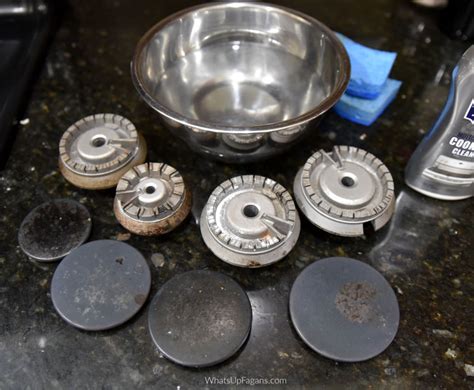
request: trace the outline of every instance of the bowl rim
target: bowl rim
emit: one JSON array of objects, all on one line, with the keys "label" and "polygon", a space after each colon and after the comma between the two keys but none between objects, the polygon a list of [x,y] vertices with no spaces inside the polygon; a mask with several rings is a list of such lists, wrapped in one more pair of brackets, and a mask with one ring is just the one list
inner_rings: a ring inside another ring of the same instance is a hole
[{"label": "bowl rim", "polygon": [[[324,24],[316,19],[302,12],[283,6],[262,2],[236,2],[209,2],[183,9],[164,18],[154,25],[141,37],[136,46],[131,64],[132,81],[140,96],[149,106],[165,117],[186,126],[199,130],[217,133],[225,133],[242,134],[259,132],[266,133],[283,130],[302,125],[323,114],[335,105],[347,88],[350,79],[351,67],[348,54],[343,44],[334,32]],[[139,63],[144,48],[155,34],[166,26],[185,15],[198,10],[214,8],[226,8],[229,7],[237,8],[244,7],[251,7],[275,9],[303,19],[305,21],[315,25],[326,34],[336,50],[336,55],[340,58],[341,68],[337,82],[333,92],[316,106],[310,110],[287,120],[260,125],[242,126],[230,126],[187,117],[160,103],[149,93],[143,84]]]}]

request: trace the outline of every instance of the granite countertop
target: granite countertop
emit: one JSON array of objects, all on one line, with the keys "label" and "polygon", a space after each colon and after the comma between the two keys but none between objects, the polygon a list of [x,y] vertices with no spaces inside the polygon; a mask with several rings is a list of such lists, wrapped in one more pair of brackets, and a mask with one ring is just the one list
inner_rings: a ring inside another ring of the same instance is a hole
[{"label": "granite countertop", "polygon": [[[0,388],[131,388],[146,386],[184,388],[205,386],[205,377],[284,378],[289,387],[333,387],[474,388],[474,344],[473,208],[472,200],[451,203],[432,200],[409,190],[403,183],[403,169],[417,144],[436,119],[447,96],[451,70],[468,44],[449,40],[437,29],[435,14],[400,0],[277,1],[318,18],[335,30],[372,47],[399,52],[392,76],[404,82],[395,102],[373,126],[367,128],[347,122],[331,111],[309,139],[285,155],[259,164],[235,166],[209,161],[190,152],[185,144],[161,126],[156,113],[140,100],[130,80],[129,63],[137,40],[152,24],[169,14],[192,4],[188,1],[117,0],[87,1],[70,1],[35,88],[25,118],[19,129],[8,165],[0,175],[1,212],[0,245]],[[107,332],[82,332],[66,324],[54,311],[48,290],[56,264],[34,264],[19,249],[16,237],[21,220],[33,207],[51,198],[73,198],[87,206],[93,216],[92,239],[121,239],[139,249],[150,263],[153,278],[151,296],[171,277],[187,270],[208,268],[230,275],[244,287],[250,297],[254,315],[251,337],[237,356],[218,366],[205,369],[185,369],[161,357],[148,334],[146,308],[125,325]],[[239,269],[226,264],[213,256],[203,243],[195,218],[214,186],[234,175],[251,173],[269,176],[291,189],[294,174],[312,152],[320,148],[329,149],[334,144],[348,144],[364,148],[382,159],[391,171],[396,184],[397,210],[390,224],[378,232],[359,238],[341,238],[324,233],[303,220],[299,243],[285,260],[264,269]],[[62,178],[57,167],[58,140],[67,127],[81,117],[98,112],[111,112],[127,116],[147,138],[150,161],[165,161],[179,169],[195,194],[193,214],[179,229],[161,238],[144,238],[128,234],[115,220],[112,209],[113,191],[84,191],[73,187]],[[313,261],[330,256],[347,256],[365,261],[380,271],[392,285],[400,303],[401,319],[398,334],[391,346],[379,356],[364,363],[342,364],[323,358],[306,347],[293,330],[288,315],[288,297],[291,284],[302,269]]]}]

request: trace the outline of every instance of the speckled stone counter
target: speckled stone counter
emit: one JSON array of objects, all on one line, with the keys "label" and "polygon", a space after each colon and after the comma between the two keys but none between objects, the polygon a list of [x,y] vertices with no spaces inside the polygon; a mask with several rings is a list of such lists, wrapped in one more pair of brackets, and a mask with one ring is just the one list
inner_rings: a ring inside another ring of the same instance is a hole
[{"label": "speckled stone counter", "polygon": [[[360,43],[400,53],[391,76],[404,82],[400,94],[385,113],[370,129],[352,124],[330,112],[310,137],[281,158],[244,166],[234,166],[208,161],[194,154],[159,123],[158,115],[142,102],[133,88],[128,67],[136,41],[152,24],[171,13],[191,4],[187,1],[116,0],[74,1],[67,8],[60,28],[51,47],[25,117],[30,119],[20,126],[7,169],[0,174],[0,388],[109,388],[179,388],[208,387],[206,377],[284,378],[288,387],[335,388],[349,385],[356,388],[474,388],[474,345],[473,200],[451,203],[432,200],[405,188],[402,171],[415,147],[440,112],[448,91],[451,69],[468,45],[447,39],[436,26],[435,14],[400,0],[322,0],[278,1],[315,17]],[[54,311],[48,291],[55,265],[33,264],[19,249],[16,237],[19,225],[28,211],[45,200],[64,197],[76,199],[88,207],[93,217],[92,239],[110,238],[124,240],[141,251],[152,268],[152,294],[173,275],[192,269],[218,270],[236,279],[250,296],[254,317],[250,338],[237,356],[218,366],[206,369],[184,369],[163,358],[152,344],[147,327],[146,309],[125,325],[107,332],[87,333],[67,325]],[[303,219],[302,232],[296,247],[285,260],[264,269],[237,269],[215,258],[202,242],[196,219],[210,191],[223,180],[238,174],[254,173],[272,177],[290,189],[297,169],[314,150],[348,143],[368,150],[383,160],[396,180],[397,210],[390,224],[375,234],[356,239],[340,238],[322,232]],[[131,237],[115,220],[112,209],[113,191],[87,192],[67,184],[57,170],[58,139],[69,125],[84,116],[99,112],[114,112],[128,117],[146,135],[150,161],[165,161],[178,168],[195,193],[193,214],[177,231],[160,238]],[[370,361],[354,364],[339,364],[319,356],[304,345],[290,324],[288,313],[288,296],[292,282],[305,266],[321,258],[336,255],[356,258],[371,264],[385,276],[396,291],[402,317],[396,341],[383,353]]]}]

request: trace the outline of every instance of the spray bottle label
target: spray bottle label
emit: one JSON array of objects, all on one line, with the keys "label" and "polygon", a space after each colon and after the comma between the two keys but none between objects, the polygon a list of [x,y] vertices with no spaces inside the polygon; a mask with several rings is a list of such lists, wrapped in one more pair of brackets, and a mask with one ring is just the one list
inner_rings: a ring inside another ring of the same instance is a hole
[{"label": "spray bottle label", "polygon": [[465,119],[469,121],[474,125],[474,99],[473,99],[470,104],[470,105],[467,110],[464,116],[464,120]]},{"label": "spray bottle label", "polygon": [[458,157],[463,157],[467,159],[474,158],[474,135],[467,134],[463,133],[458,133],[457,135],[450,138],[449,141],[449,145],[451,146],[450,151],[453,156]]}]

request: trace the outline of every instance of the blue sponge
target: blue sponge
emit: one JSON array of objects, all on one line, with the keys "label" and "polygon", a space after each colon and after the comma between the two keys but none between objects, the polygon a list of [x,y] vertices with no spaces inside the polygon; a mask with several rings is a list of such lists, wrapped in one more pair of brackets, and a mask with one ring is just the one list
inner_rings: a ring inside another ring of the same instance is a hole
[{"label": "blue sponge", "polygon": [[349,84],[346,93],[358,97],[369,99],[375,99],[381,93],[398,53],[372,49],[359,44],[353,41],[341,34],[337,34],[347,51],[350,59],[351,67],[351,75]]},{"label": "blue sponge", "polygon": [[385,109],[393,100],[396,96],[401,85],[400,81],[391,79],[387,79],[379,96],[373,100],[366,99],[350,96],[346,92],[335,106],[334,109],[338,115],[352,121],[369,127],[382,113]]}]

